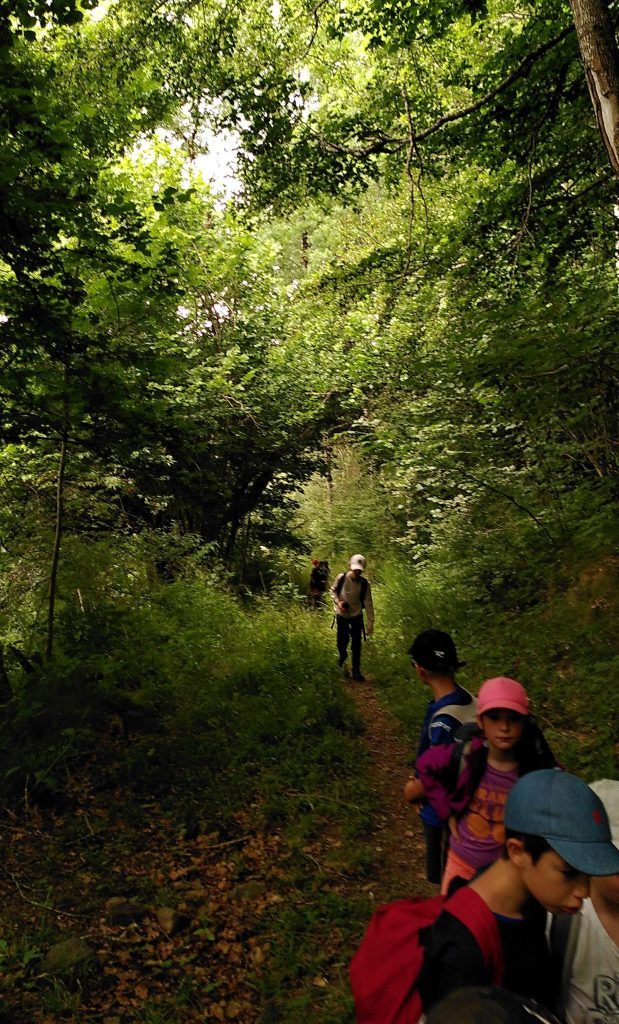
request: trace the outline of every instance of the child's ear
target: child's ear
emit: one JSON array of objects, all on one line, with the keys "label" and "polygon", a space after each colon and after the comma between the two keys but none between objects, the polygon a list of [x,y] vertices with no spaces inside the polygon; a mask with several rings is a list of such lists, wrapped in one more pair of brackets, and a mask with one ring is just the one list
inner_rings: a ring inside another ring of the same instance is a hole
[{"label": "child's ear", "polygon": [[528,858],[530,861],[530,854],[526,851],[523,840],[513,837],[506,839],[506,848],[509,859],[516,867],[520,868],[526,866]]},{"label": "child's ear", "polygon": [[483,731],[483,725],[482,716],[478,713],[476,716],[476,721],[479,728]]}]

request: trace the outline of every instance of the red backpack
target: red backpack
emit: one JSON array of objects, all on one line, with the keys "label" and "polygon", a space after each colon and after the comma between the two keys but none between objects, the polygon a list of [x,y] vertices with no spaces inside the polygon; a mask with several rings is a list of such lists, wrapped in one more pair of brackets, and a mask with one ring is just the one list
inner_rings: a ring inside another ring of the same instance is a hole
[{"label": "red backpack", "polygon": [[429,899],[403,899],[379,907],[372,915],[366,932],[350,966],[350,982],[355,1004],[357,1024],[415,1024],[424,1012],[416,985],[423,963],[424,949],[419,940],[419,932],[435,922],[444,908],[465,925],[477,941],[486,965],[493,973],[493,984],[502,984],[503,970],[502,950],[496,920],[484,901],[473,889],[465,885],[449,898],[440,895]]}]

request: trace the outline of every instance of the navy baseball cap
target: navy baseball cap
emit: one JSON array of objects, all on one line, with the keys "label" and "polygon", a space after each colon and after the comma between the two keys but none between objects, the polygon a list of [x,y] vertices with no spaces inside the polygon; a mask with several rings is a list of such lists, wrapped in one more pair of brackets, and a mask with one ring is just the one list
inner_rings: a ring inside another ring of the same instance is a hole
[{"label": "navy baseball cap", "polygon": [[613,844],[607,815],[603,803],[594,791],[580,778],[556,769],[545,769],[528,773],[519,779],[509,793],[505,807],[504,824],[507,829],[544,838],[555,852],[577,871],[594,876],[619,875],[619,851]]},{"label": "navy baseball cap", "polygon": [[466,663],[459,661],[454,641],[449,634],[437,629],[428,629],[416,636],[408,652],[411,658],[424,669],[438,673],[445,672],[454,672]]}]

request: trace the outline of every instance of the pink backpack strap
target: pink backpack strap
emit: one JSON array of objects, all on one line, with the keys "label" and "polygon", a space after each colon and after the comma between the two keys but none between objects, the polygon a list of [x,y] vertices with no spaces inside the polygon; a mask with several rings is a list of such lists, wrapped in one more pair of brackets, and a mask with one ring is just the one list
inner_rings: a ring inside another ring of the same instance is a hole
[{"label": "pink backpack strap", "polygon": [[476,940],[487,967],[491,968],[493,972],[493,984],[502,985],[504,968],[502,947],[497,924],[495,917],[479,894],[467,885],[459,889],[446,901],[444,909],[458,919],[469,930]]}]

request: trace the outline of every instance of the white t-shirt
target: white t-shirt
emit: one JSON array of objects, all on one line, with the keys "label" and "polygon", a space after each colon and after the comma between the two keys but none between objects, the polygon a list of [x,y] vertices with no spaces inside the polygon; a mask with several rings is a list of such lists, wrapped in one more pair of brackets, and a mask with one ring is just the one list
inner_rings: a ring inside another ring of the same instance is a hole
[{"label": "white t-shirt", "polygon": [[565,994],[565,1018],[568,1024],[619,1024],[619,948],[607,933],[599,919],[590,899],[586,899],[581,910],[582,917],[572,967],[572,975],[568,990]]}]

